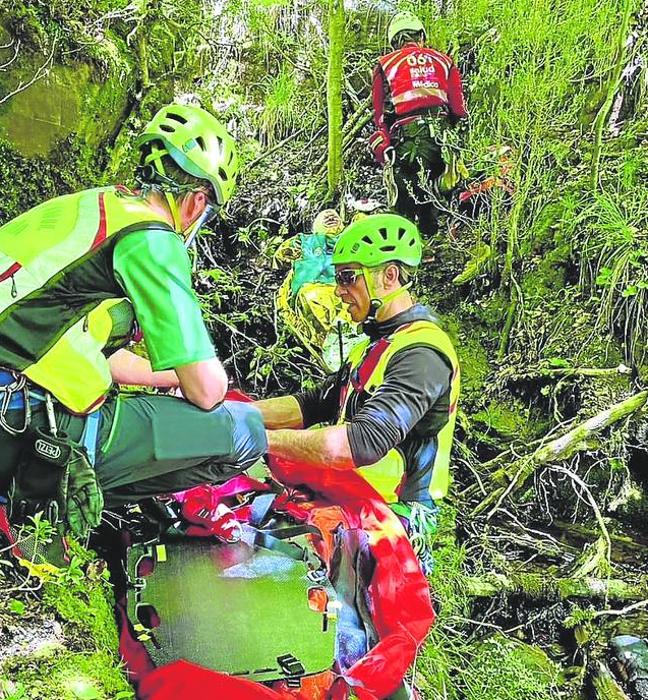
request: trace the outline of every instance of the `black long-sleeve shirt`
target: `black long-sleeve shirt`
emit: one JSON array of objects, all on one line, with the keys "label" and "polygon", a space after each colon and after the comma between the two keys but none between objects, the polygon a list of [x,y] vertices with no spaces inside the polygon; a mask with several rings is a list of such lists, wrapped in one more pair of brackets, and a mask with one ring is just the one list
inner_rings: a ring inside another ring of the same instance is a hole
[{"label": "black long-sleeve shirt", "polygon": [[[407,480],[401,492],[401,500],[429,502],[428,488],[436,450],[436,436],[448,419],[452,367],[448,359],[429,346],[409,346],[396,353],[387,364],[383,383],[370,395],[365,392],[352,394],[346,408],[345,419],[352,456],[357,467],[375,463],[394,447],[398,448],[404,456],[407,470]],[[341,391],[348,381],[350,368],[348,362],[335,374],[330,375],[320,386],[295,396],[301,408],[305,428],[320,423],[334,424],[339,420]],[[438,321],[425,306],[416,305],[382,323],[374,324],[365,330],[372,341],[391,335],[400,326],[421,320]]]}]

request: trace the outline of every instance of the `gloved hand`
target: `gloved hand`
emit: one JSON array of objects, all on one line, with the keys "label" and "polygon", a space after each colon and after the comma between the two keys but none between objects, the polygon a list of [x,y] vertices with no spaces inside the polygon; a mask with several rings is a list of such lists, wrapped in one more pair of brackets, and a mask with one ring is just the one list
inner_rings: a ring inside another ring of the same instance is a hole
[{"label": "gloved hand", "polygon": [[62,511],[65,515],[70,529],[75,536],[83,538],[88,534],[89,530],[99,525],[104,504],[103,494],[98,484],[95,471],[89,462],[83,449],[75,446],[71,457],[59,482],[57,500]]},{"label": "gloved hand", "polygon": [[389,132],[385,129],[379,129],[372,134],[369,139],[369,147],[378,163],[385,164],[385,154],[388,149],[394,150],[391,147],[391,142]]}]

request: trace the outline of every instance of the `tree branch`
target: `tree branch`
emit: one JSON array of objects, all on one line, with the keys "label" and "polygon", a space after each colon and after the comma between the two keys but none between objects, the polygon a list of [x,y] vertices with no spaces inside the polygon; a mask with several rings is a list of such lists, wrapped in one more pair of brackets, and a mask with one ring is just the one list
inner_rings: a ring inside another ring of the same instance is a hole
[{"label": "tree branch", "polygon": [[0,99],[0,105],[7,101],[12,97],[28,88],[47,74],[52,63],[58,40],[58,34],[56,34],[53,39],[50,53],[44,64],[40,66],[32,78],[26,83],[20,83],[18,87]]},{"label": "tree branch", "polygon": [[490,484],[497,487],[473,510],[473,516],[479,514],[495,503],[501,503],[504,498],[522,486],[539,466],[549,463],[554,463],[567,459],[577,452],[587,447],[587,440],[600,433],[606,428],[638,411],[645,406],[648,400],[648,391],[642,391],[618,403],[575,427],[563,435],[538,449],[529,456],[525,456],[494,472],[489,479]]}]

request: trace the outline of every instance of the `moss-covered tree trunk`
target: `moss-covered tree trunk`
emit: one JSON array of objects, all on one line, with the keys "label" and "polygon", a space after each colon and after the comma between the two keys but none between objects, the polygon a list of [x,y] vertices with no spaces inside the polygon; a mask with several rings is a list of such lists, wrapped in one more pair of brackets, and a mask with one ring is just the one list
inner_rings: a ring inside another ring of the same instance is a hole
[{"label": "moss-covered tree trunk", "polygon": [[344,41],[345,21],[343,0],[329,0],[329,48],[327,82],[328,130],[328,155],[327,174],[328,186],[327,199],[331,198],[338,188],[342,178],[343,172],[342,139],[342,94]]}]

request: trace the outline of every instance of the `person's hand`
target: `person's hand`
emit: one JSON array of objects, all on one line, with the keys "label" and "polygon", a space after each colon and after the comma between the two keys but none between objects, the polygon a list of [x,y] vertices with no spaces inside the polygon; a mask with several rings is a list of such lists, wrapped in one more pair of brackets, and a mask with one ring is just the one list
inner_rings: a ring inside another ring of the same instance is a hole
[{"label": "person's hand", "polygon": [[65,514],[68,525],[73,534],[80,538],[86,537],[90,530],[98,526],[100,522],[104,503],[103,494],[97,480],[95,471],[81,448],[75,448],[58,486],[58,500],[60,508]]},{"label": "person's hand", "polygon": [[369,147],[373,153],[375,158],[379,163],[384,164],[385,162],[385,152],[391,148],[390,143],[390,137],[389,132],[385,129],[379,129],[372,134],[369,139]]}]

